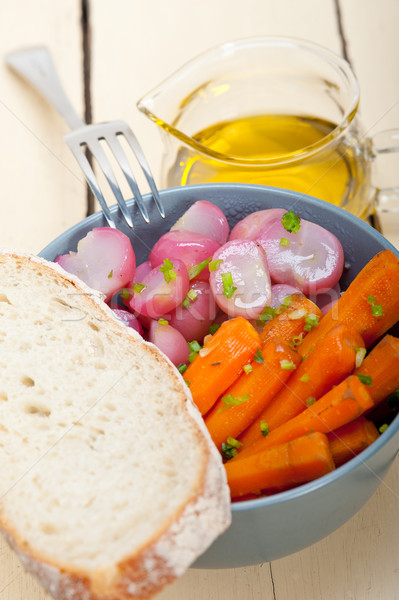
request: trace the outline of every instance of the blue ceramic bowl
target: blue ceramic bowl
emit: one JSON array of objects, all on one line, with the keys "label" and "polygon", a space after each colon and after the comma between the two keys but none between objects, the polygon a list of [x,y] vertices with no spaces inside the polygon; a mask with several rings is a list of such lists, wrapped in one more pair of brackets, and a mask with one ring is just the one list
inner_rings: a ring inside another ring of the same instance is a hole
[{"label": "blue ceramic bowl", "polygon": [[[198,568],[228,568],[256,564],[276,559],[300,550],[323,538],[338,528],[355,514],[374,493],[389,469],[399,448],[399,415],[381,436],[363,453],[324,477],[291,490],[267,497],[234,503],[232,525],[193,565]],[[218,205],[225,213],[231,226],[253,211],[276,207],[292,209],[302,217],[318,223],[333,232],[340,240],[344,249],[347,267],[341,280],[341,285],[344,290],[362,267],[379,251],[388,248],[399,254],[386,239],[366,223],[337,207],[295,192],[255,185],[222,183],[182,187],[160,191],[168,218],[164,220],[160,217],[149,195],[144,198],[150,214],[151,224],[144,223],[136,207],[130,206],[136,226],[133,233],[126,227],[115,206],[112,211],[118,227],[131,237],[138,263],[146,259],[150,249],[156,240],[169,229],[184,211],[197,200],[208,200]],[[41,252],[42,256],[52,261],[57,255],[76,249],[77,241],[94,227],[106,226],[105,218],[99,213],[87,218],[58,237]]]}]

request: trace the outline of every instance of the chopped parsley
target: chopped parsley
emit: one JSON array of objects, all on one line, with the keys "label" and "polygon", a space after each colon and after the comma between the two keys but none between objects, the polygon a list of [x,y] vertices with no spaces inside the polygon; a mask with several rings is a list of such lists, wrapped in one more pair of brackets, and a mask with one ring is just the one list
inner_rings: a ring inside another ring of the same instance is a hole
[{"label": "chopped parsley", "polygon": [[183,363],[180,363],[177,367],[177,368],[182,375],[185,371],[186,371],[188,367],[187,364]]},{"label": "chopped parsley", "polygon": [[194,289],[190,289],[187,293],[186,297],[185,298],[182,303],[182,305],[184,308],[188,308],[192,302],[193,302],[197,299],[198,295],[195,291]]},{"label": "chopped parsley", "polygon": [[193,342],[188,342],[188,346],[190,350],[190,352],[188,358],[189,362],[192,363],[198,355],[201,349],[201,345],[195,340],[191,341]]},{"label": "chopped parsley", "polygon": [[286,247],[288,247],[290,243],[288,239],[283,237],[280,240],[280,245]]},{"label": "chopped parsley", "polygon": [[262,353],[260,349],[258,349],[255,354],[253,358],[254,361],[258,363],[262,364],[264,363],[264,359]]},{"label": "chopped parsley", "polygon": [[305,321],[304,330],[308,332],[311,331],[312,328],[316,327],[319,323],[320,318],[316,315],[312,313],[310,313],[305,317]]},{"label": "chopped parsley", "polygon": [[223,262],[222,258],[217,260],[214,260],[209,263],[209,271],[211,272],[216,271]]},{"label": "chopped parsley", "polygon": [[194,266],[190,269],[188,271],[189,278],[190,280],[195,278],[196,277],[201,273],[203,269],[207,267],[211,260],[211,258],[208,258]]},{"label": "chopped parsley", "polygon": [[234,286],[233,281],[232,275],[230,271],[221,274],[222,281],[223,285],[223,293],[227,299],[230,299],[233,295],[237,288]]},{"label": "chopped parsley", "polygon": [[358,374],[358,378],[362,384],[369,386],[373,385],[372,378],[370,375]]},{"label": "chopped parsley", "polygon": [[222,410],[226,408],[229,408],[234,406],[238,406],[245,402],[249,400],[250,396],[249,394],[245,394],[241,396],[236,397],[231,394],[227,394],[221,398],[221,403],[222,401],[225,406]]},{"label": "chopped parsley", "polygon": [[386,423],[382,425],[379,428],[379,433],[381,434],[385,431],[387,430],[388,426],[388,424]]},{"label": "chopped parsley", "polygon": [[112,278],[113,274],[113,270],[111,270],[108,275],[108,278]]},{"label": "chopped parsley", "polygon": [[216,323],[214,323],[209,326],[209,333],[213,336],[220,327],[220,324]]},{"label": "chopped parsley", "polygon": [[134,284],[133,285],[133,290],[134,292],[139,294],[140,293],[147,287],[145,284],[140,283],[136,283]]},{"label": "chopped parsley", "polygon": [[257,321],[258,326],[260,326],[264,325],[264,323],[269,321],[275,318],[276,314],[276,310],[269,306],[265,306],[265,307],[260,315],[258,316]]},{"label": "chopped parsley", "polygon": [[158,322],[160,325],[164,325],[165,326],[169,325],[169,324],[167,320],[162,318],[159,318]]},{"label": "chopped parsley", "polygon": [[173,262],[167,259],[164,259],[163,264],[159,267],[159,271],[163,273],[166,283],[169,283],[177,278],[177,274],[174,268]]},{"label": "chopped parsley", "polygon": [[371,314],[374,316],[383,316],[383,309],[381,304],[373,304],[371,307]]},{"label": "chopped parsley", "polygon": [[376,303],[376,297],[372,295],[368,295],[367,297],[367,301],[371,306],[371,313],[372,315],[377,317],[379,316],[383,316],[383,309],[381,304],[380,303]]},{"label": "chopped parsley", "polygon": [[284,214],[281,220],[281,222],[285,229],[289,232],[294,233],[298,233],[300,228],[300,219],[299,215],[295,215],[293,211],[291,210]]},{"label": "chopped parsley", "polygon": [[221,448],[223,457],[227,460],[229,460],[235,456],[236,456],[238,452],[238,448],[243,444],[237,440],[236,439],[229,436],[226,441],[226,442],[222,444]]},{"label": "chopped parsley", "polygon": [[262,420],[260,423],[260,429],[263,437],[264,435],[264,437],[269,433],[269,429],[268,424],[266,421]]},{"label": "chopped parsley", "polygon": [[296,365],[291,361],[284,359],[280,361],[280,365],[282,370],[294,370],[296,369]]},{"label": "chopped parsley", "polygon": [[306,373],[304,373],[300,378],[299,380],[304,383],[306,383],[310,381],[310,376]]},{"label": "chopped parsley", "polygon": [[303,340],[303,333],[298,334],[300,335],[293,336],[291,341],[289,345],[295,349],[300,345],[302,344]]},{"label": "chopped parsley", "polygon": [[194,341],[188,342],[189,349],[194,352],[199,352],[201,348],[201,346],[197,340],[192,340]]}]

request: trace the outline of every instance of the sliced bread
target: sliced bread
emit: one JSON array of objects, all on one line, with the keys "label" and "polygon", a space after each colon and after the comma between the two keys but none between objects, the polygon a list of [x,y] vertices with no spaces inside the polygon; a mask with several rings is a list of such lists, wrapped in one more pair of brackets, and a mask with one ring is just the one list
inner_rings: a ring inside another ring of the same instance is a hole
[{"label": "sliced bread", "polygon": [[229,525],[231,516],[229,494],[222,462],[192,401],[189,389],[178,372],[160,351],[117,320],[98,294],[55,265],[34,257],[3,251],[0,255],[0,528],[26,568],[36,575],[46,589],[58,600],[125,600],[149,598],[182,573]]}]

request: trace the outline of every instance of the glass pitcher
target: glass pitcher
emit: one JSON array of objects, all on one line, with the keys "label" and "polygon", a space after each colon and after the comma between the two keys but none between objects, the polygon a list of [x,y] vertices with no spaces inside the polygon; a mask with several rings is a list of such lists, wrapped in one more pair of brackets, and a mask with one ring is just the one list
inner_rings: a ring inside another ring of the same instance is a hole
[{"label": "glass pitcher", "polygon": [[[386,132],[378,137],[385,142],[378,147],[365,133],[358,116],[359,88],[357,80],[348,63],[330,51],[312,43],[290,38],[274,37],[246,39],[224,44],[197,57],[139,100],[137,107],[161,128],[165,150],[160,177],[161,187],[168,187],[207,182],[242,182],[268,185],[306,193],[337,205],[364,219],[374,212],[379,193],[371,178],[372,164],[378,152],[393,152],[399,150],[399,132]],[[383,197],[392,203],[392,194],[385,193]],[[395,199],[395,209],[397,188],[393,187]]]}]

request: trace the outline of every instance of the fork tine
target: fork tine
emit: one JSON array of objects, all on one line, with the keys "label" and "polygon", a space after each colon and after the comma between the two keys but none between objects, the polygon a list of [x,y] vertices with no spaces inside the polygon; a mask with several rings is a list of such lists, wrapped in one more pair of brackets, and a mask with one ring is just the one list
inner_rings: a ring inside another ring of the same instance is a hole
[{"label": "fork tine", "polygon": [[89,185],[100,205],[107,222],[110,227],[116,229],[116,225],[113,219],[108,206],[98,184],[96,177],[79,141],[75,138],[77,133],[73,132],[64,136],[65,141],[69,147],[82,170]]},{"label": "fork tine", "polygon": [[106,140],[115,156],[128,182],[138,207],[144,219],[148,224],[150,220],[147,209],[145,205],[141,194],[135,178],[125,153],[118,139],[118,134],[113,130],[111,135],[107,135]]},{"label": "fork tine", "polygon": [[93,133],[86,129],[87,145],[90,150],[97,161],[107,180],[116,199],[125,220],[131,229],[133,227],[133,223],[123,196],[116,178],[111,165],[104,151],[99,142],[102,139],[108,140],[108,138],[104,136],[97,137],[97,132],[94,136],[89,134]]},{"label": "fork tine", "polygon": [[155,203],[162,218],[165,218],[165,214],[163,204],[162,202],[148,163],[141,147],[136,137],[130,127],[123,121],[114,121],[113,124],[117,135],[123,135],[131,147],[145,175],[150,187]]}]

